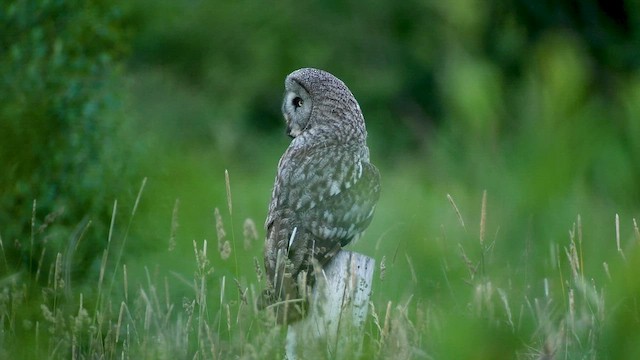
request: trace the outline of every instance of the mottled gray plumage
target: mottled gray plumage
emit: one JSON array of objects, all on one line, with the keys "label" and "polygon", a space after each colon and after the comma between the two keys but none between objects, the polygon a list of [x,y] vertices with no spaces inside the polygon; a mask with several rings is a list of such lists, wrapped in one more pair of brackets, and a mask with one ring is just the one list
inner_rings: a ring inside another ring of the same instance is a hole
[{"label": "mottled gray plumage", "polygon": [[[280,159],[265,227],[267,232],[264,253],[265,268],[269,283],[262,300],[261,306],[280,304],[285,300],[300,299],[305,296],[300,284],[313,284],[313,258],[321,266],[327,263],[341,248],[360,236],[371,221],[380,190],[378,169],[369,162],[369,150],[366,143],[367,132],[360,108],[352,93],[341,80],[322,70],[305,68],[293,72],[285,79],[285,92],[282,110],[287,126],[287,134],[293,138],[291,144]],[[300,317],[307,300],[288,302],[296,306],[275,305],[280,322],[291,322]]]}]

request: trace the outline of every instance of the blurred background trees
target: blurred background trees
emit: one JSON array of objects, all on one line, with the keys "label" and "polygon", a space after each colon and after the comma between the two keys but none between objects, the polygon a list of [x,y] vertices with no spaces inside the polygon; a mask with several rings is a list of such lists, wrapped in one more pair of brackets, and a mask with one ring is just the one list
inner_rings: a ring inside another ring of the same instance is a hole
[{"label": "blurred background trees", "polygon": [[240,134],[279,129],[279,111],[272,105],[279,95],[273,95],[272,86],[293,68],[304,66],[326,67],[344,77],[360,98],[372,128],[391,131],[371,131],[372,135],[385,133],[385,141],[396,153],[424,145],[433,129],[447,123],[448,117],[460,117],[466,131],[491,131],[499,140],[522,130],[522,109],[517,100],[526,95],[527,86],[549,86],[564,95],[553,101],[564,101],[567,112],[596,97],[617,98],[620,77],[637,69],[636,51],[638,18],[633,5],[618,1],[605,4],[598,1],[567,2],[552,4],[521,0],[487,3],[470,0],[461,0],[448,5],[414,1],[396,5],[381,1],[365,5],[354,2],[314,2],[304,5],[286,1],[267,6],[241,1],[228,4],[213,2],[139,2],[133,17],[141,27],[131,61],[134,69],[152,66],[170,71],[190,86],[196,86],[211,97],[211,106],[230,115],[226,121],[241,129]]},{"label": "blurred background trees", "polygon": [[[118,199],[117,225],[129,219],[142,177],[150,178],[124,255],[186,266],[193,239],[215,239],[211,208],[225,206],[224,168],[230,171],[235,213],[227,215],[233,227],[249,216],[261,227],[278,158],[287,145],[280,108],[284,77],[294,69],[310,66],[328,70],[346,82],[359,101],[368,124],[373,160],[381,169],[385,188],[369,240],[355,246],[378,258],[399,253],[411,254],[416,272],[432,280],[417,285],[393,280],[379,285],[379,294],[413,293],[432,299],[442,293],[441,267],[444,242],[472,238],[471,230],[443,232],[457,225],[445,195],[452,194],[469,223],[476,225],[483,190],[488,190],[489,236],[494,243],[495,277],[522,276],[526,281],[511,285],[527,296],[536,291],[527,281],[534,275],[552,278],[559,265],[549,261],[549,249],[563,241],[577,214],[581,214],[591,241],[585,242],[585,253],[597,259],[585,265],[603,280],[602,259],[613,252],[611,222],[617,212],[627,227],[640,216],[640,5],[634,1],[536,1],[532,0],[480,1],[328,1],[259,3],[254,1],[140,0],[125,2],[66,0],[13,0],[0,4],[0,234],[7,260],[0,270],[9,274],[34,267],[33,254],[51,263],[57,252],[74,250],[74,272],[96,277],[96,265],[106,241],[114,203]],[[216,263],[217,271],[238,277],[262,251],[258,243],[249,249],[234,249],[235,265]],[[169,238],[179,240],[178,253],[162,254]],[[633,243],[633,233],[626,233],[624,244]],[[115,232],[128,232],[129,228],[121,224]],[[462,262],[455,271],[467,272]]]}]

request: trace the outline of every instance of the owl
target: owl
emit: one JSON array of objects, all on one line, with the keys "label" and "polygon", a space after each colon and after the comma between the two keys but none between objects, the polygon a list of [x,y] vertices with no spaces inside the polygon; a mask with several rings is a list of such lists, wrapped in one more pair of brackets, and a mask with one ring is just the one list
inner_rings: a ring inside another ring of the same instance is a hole
[{"label": "owl", "polygon": [[371,222],[380,191],[380,176],[376,167],[370,163],[364,118],[358,103],[351,92],[343,82],[328,72],[311,68],[303,68],[290,73],[285,80],[285,91],[282,110],[287,127],[286,132],[292,140],[279,162],[265,226],[266,230],[264,261],[267,278],[267,287],[260,300],[260,307],[271,306],[276,312],[276,318],[281,323],[289,323],[300,319],[304,314],[307,303],[306,291],[314,282],[314,273],[325,265],[345,246],[359,237]]}]

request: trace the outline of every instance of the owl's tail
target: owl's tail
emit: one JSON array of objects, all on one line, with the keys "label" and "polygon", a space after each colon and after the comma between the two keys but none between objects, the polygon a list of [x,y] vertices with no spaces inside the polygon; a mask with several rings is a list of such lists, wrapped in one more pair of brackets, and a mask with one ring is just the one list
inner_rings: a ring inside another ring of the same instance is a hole
[{"label": "owl's tail", "polygon": [[295,282],[291,277],[285,277],[278,291],[278,287],[269,287],[263,291],[258,301],[258,309],[266,309],[273,313],[278,324],[290,324],[303,318],[307,312],[308,306],[308,299],[299,293],[298,288]]},{"label": "owl's tail", "polygon": [[293,275],[291,272],[290,265],[285,257],[277,257],[283,261],[278,261],[274,278],[269,280],[266,288],[261,295],[257,303],[258,309],[267,309],[273,312],[278,324],[288,324],[301,319],[305,316],[308,308],[308,286],[307,281],[308,277],[305,270]]}]

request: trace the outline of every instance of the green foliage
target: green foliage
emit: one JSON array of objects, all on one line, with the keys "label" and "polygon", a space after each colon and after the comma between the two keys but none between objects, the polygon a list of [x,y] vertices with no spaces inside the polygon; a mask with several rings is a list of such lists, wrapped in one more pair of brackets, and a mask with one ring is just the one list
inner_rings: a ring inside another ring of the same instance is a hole
[{"label": "green foliage", "polygon": [[91,221],[87,237],[74,260],[80,265],[77,270],[83,270],[93,258],[96,245],[105,240],[109,209],[114,199],[123,193],[122,183],[126,178],[125,159],[133,148],[123,142],[122,130],[121,97],[117,90],[120,62],[126,50],[123,12],[108,1],[90,2],[69,0],[65,1],[4,1],[0,7],[0,94],[0,161],[3,167],[0,183],[0,231],[13,266],[28,265],[35,271],[35,263],[25,263],[31,254],[38,260],[46,242],[50,250],[45,254],[46,264],[59,252],[76,249],[80,235]]},{"label": "green foliage", "polygon": [[278,95],[272,91],[292,69],[305,66],[321,67],[334,73],[347,82],[362,104],[373,137],[391,147],[391,154],[429,144],[432,129],[448,122],[451,115],[459,115],[475,131],[478,126],[512,136],[514,118],[522,116],[520,109],[509,106],[520,93],[512,90],[526,87],[531,81],[532,60],[539,62],[545,81],[563,94],[557,100],[572,96],[575,107],[584,101],[615,98],[618,73],[625,74],[637,68],[633,47],[638,41],[639,19],[631,2],[618,1],[606,4],[591,0],[575,5],[583,11],[575,14],[568,4],[540,4],[536,1],[516,0],[488,4],[473,0],[462,0],[445,4],[410,1],[397,4],[384,1],[360,2],[298,2],[286,1],[271,4],[240,1],[232,2],[140,1],[134,7],[141,34],[135,40],[133,64],[142,69],[151,64],[168,70],[204,95],[217,116],[191,120],[196,123],[207,121],[211,130],[210,138],[223,149],[243,147],[242,138],[236,134],[277,129],[279,122]]}]

